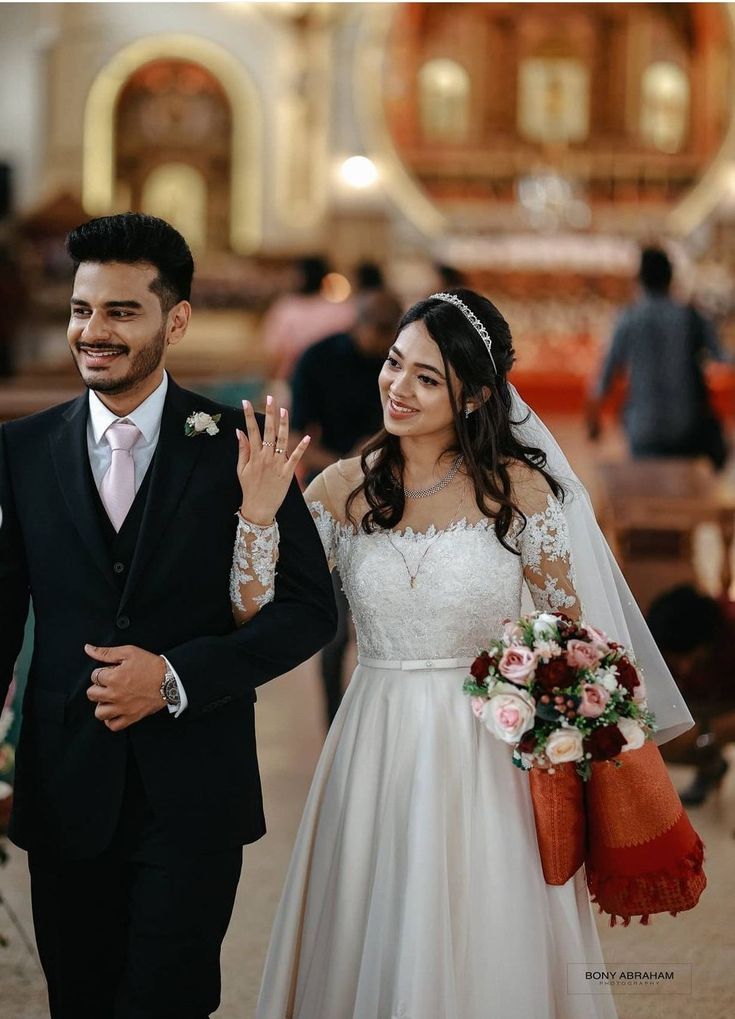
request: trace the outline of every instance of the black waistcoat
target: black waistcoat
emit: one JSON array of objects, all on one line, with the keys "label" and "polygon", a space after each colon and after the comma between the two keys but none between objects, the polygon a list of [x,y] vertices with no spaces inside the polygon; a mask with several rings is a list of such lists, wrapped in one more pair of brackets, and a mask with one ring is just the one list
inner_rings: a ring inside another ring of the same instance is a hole
[{"label": "black waistcoat", "polygon": [[120,593],[122,594],[134,555],[147,500],[155,455],[148,468],[130,509],[119,532],[115,531],[105,509],[93,478],[91,484],[96,508],[109,553],[114,579]]}]

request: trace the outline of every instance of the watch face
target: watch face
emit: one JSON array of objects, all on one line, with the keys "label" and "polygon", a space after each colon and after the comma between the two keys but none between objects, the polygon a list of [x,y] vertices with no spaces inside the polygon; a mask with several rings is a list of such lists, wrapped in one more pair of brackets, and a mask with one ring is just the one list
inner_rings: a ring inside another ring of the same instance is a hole
[{"label": "watch face", "polygon": [[174,677],[170,676],[164,681],[163,691],[166,701],[172,705],[180,705],[180,700],[178,686]]}]

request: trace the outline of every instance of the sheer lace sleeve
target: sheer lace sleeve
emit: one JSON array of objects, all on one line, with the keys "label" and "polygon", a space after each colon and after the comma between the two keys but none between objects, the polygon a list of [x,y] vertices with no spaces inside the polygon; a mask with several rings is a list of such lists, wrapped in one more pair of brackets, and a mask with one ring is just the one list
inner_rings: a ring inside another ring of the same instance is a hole
[{"label": "sheer lace sleeve", "polygon": [[581,614],[581,607],[575,588],[575,577],[567,528],[561,503],[546,489],[543,493],[534,487],[520,504],[527,517],[527,522],[519,537],[519,542],[525,580],[537,610],[561,611],[578,620]]},{"label": "sheer lace sleeve", "polygon": [[333,465],[318,476],[308,487],[305,493],[305,498],[310,512],[315,523],[327,558],[330,571],[334,569],[336,564],[336,552],[338,525],[338,521],[335,513],[330,482],[330,475],[335,474],[338,465]]},{"label": "sheer lace sleeve", "polygon": [[249,522],[239,514],[230,578],[230,595],[233,612],[236,622],[241,625],[254,616],[266,604],[273,600],[275,592],[275,581],[279,539],[278,524],[274,521],[270,526],[262,526]]}]

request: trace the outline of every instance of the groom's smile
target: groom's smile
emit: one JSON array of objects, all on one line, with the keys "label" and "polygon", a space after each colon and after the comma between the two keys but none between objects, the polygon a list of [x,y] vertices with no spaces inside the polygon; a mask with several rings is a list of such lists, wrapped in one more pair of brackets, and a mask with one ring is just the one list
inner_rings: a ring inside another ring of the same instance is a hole
[{"label": "groom's smile", "polygon": [[101,394],[116,396],[155,387],[160,380],[167,344],[171,339],[169,325],[171,314],[162,307],[161,299],[155,288],[158,278],[157,268],[149,264],[101,263],[88,262],[80,265],[76,274],[67,336],[75,363],[85,385]]}]

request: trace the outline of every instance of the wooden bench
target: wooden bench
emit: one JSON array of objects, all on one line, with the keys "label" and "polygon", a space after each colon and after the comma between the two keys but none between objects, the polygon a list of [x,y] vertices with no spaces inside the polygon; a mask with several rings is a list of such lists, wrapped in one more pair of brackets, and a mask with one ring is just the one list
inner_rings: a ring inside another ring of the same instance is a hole
[{"label": "wooden bench", "polygon": [[717,476],[705,461],[672,459],[653,459],[598,465],[599,493],[598,517],[636,599],[644,613],[655,596],[677,584],[697,581],[697,577],[693,555],[693,533],[699,524],[716,523],[722,537],[723,551],[719,580],[721,593],[728,592],[732,581],[731,560],[735,515],[735,482],[731,475]]}]

